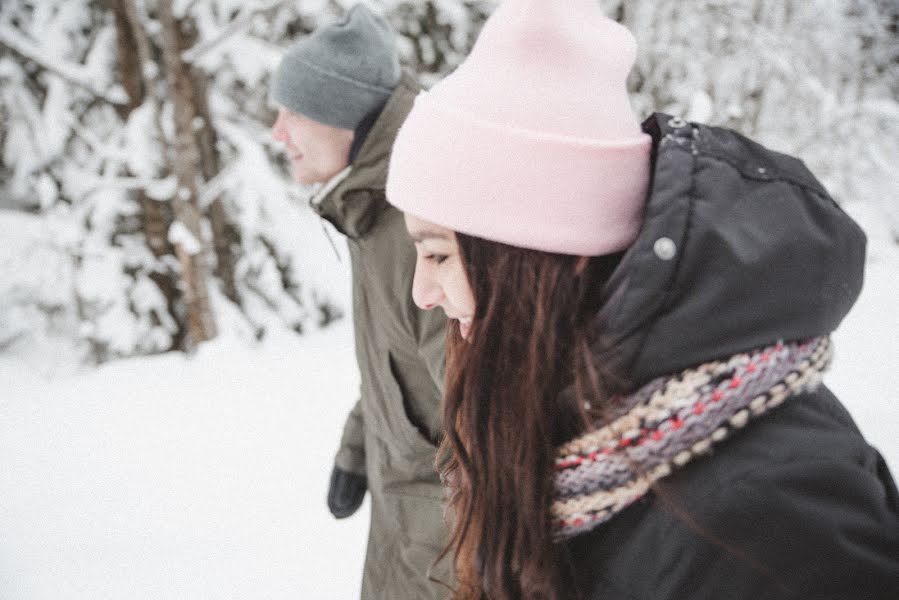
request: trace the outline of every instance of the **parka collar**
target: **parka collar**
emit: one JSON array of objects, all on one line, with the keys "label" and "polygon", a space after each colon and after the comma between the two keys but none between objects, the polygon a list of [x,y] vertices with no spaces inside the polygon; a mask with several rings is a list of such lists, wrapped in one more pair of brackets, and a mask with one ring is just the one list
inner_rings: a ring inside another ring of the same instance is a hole
[{"label": "parka collar", "polygon": [[353,164],[330,180],[314,198],[311,207],[320,216],[333,224],[338,231],[351,238],[359,238],[365,236],[374,224],[378,215],[387,205],[383,192],[385,183],[390,152],[397,133],[411,107],[415,97],[421,89],[409,73],[404,74],[363,143]]}]

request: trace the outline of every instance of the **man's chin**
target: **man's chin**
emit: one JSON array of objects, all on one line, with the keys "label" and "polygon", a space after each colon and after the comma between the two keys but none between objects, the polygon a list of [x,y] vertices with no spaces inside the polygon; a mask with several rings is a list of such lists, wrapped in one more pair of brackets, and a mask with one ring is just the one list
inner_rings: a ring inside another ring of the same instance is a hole
[{"label": "man's chin", "polygon": [[310,185],[318,183],[321,183],[321,179],[313,174],[303,171],[297,169],[293,169],[292,174],[294,181],[300,184],[305,185]]}]

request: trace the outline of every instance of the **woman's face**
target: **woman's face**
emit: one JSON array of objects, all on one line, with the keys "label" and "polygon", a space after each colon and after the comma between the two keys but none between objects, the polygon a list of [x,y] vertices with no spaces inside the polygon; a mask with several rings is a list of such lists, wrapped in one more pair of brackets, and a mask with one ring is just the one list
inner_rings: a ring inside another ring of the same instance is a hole
[{"label": "woman's face", "polygon": [[414,243],[417,256],[412,291],[413,299],[417,306],[425,310],[441,307],[449,319],[458,321],[461,336],[467,340],[475,310],[475,299],[468,281],[455,233],[451,230],[406,213],[405,218],[406,226]]}]

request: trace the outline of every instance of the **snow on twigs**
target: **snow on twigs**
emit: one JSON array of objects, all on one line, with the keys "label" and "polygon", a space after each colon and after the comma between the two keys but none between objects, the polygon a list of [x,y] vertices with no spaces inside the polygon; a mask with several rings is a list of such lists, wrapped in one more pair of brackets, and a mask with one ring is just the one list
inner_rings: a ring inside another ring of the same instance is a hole
[{"label": "snow on twigs", "polygon": [[196,255],[202,251],[202,244],[188,229],[181,221],[175,221],[169,229],[167,238],[171,243],[181,247],[187,254]]}]

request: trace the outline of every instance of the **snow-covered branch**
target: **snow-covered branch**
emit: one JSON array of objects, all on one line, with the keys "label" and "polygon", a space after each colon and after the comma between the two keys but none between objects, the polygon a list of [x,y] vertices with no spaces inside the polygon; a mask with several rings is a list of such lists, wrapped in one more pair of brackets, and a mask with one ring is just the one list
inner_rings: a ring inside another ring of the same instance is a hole
[{"label": "snow-covered branch", "polygon": [[18,30],[4,23],[0,23],[0,43],[16,53],[61,77],[67,81],[114,105],[123,105],[127,103],[127,97],[124,91],[117,85],[105,91],[97,87],[95,83],[95,76],[82,65],[59,59],[49,56]]},{"label": "snow-covered branch", "polygon": [[202,210],[206,210],[233,182],[237,168],[236,164],[229,164],[229,165],[201,187],[199,191],[198,204]]},{"label": "snow-covered branch", "polygon": [[87,184],[86,189],[87,194],[103,189],[127,190],[141,190],[146,191],[149,197],[158,200],[167,200],[174,194],[176,187],[176,179],[171,176],[163,179],[156,179],[137,177],[115,177],[97,178]]},{"label": "snow-covered branch", "polygon": [[182,52],[181,57],[184,62],[194,64],[204,55],[234,35],[240,32],[252,22],[253,18],[260,14],[266,13],[292,1],[293,0],[267,0],[256,6],[244,6],[236,17],[225,27],[207,41],[201,42]]}]

